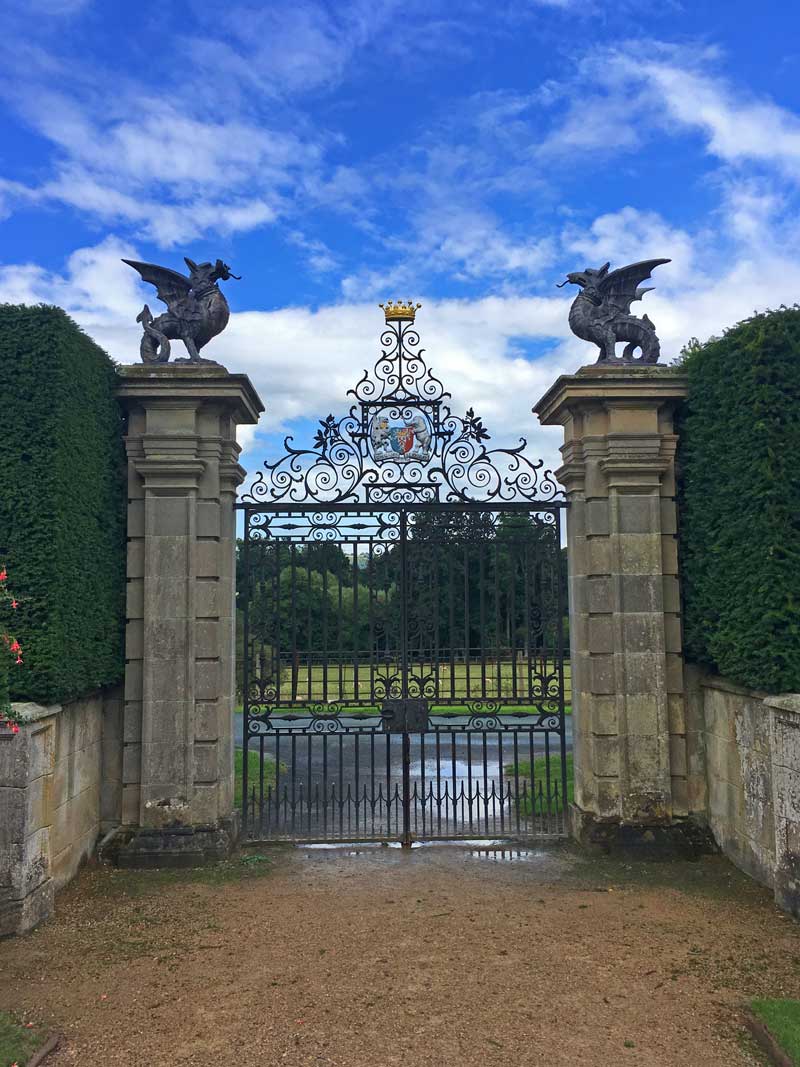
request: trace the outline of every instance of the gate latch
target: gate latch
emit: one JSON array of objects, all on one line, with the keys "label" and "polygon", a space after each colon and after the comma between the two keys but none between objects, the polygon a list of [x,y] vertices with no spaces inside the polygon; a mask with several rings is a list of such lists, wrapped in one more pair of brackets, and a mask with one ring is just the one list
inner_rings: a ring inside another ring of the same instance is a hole
[{"label": "gate latch", "polygon": [[428,724],[428,701],[420,699],[410,699],[406,700],[395,700],[385,701],[381,708],[381,716],[385,732],[394,733],[421,732],[427,730]]}]

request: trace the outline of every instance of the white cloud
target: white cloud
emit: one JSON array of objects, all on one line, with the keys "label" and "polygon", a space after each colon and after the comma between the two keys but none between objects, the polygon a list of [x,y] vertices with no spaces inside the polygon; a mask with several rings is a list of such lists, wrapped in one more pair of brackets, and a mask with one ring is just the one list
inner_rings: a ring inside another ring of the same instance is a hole
[{"label": "white cloud", "polygon": [[597,48],[577,63],[574,76],[562,82],[551,82],[542,87],[542,103],[564,104],[560,118],[539,149],[542,154],[583,152],[590,148],[599,151],[633,150],[656,132],[694,131],[704,136],[707,152],[724,163],[757,162],[800,181],[800,118],[771,100],[758,98],[713,71],[720,55],[713,47],[680,47],[660,42],[638,40],[612,48]]},{"label": "white cloud", "polygon": [[619,210],[598,216],[587,229],[569,225],[563,236],[565,250],[583,258],[582,266],[600,266],[606,260],[617,266],[652,258],[670,258],[672,263],[659,267],[654,283],[660,287],[673,286],[696,274],[695,253],[702,242],[700,236],[669,225],[659,214],[653,211],[643,211],[627,206]]},{"label": "white cloud", "polygon": [[[644,308],[656,324],[665,361],[675,357],[691,335],[706,339],[755,310],[793,303],[800,291],[800,272],[793,229],[784,233],[780,215],[759,214],[754,189],[745,185],[727,188],[726,197],[738,210],[728,235],[731,241],[741,239],[734,256],[715,256],[713,243],[706,250],[703,238],[671,226],[654,213],[627,208],[598,217],[583,234],[573,228],[565,237],[566,248],[593,266],[610,257],[618,264],[663,253],[674,256],[675,263],[659,269]],[[558,465],[559,431],[539,428],[530,408],[556,378],[596,359],[596,350],[571,336],[566,319],[574,289],[544,297],[496,296],[467,301],[423,298],[418,321],[428,364],[453,393],[453,410],[459,414],[472,405],[485,422],[496,444],[513,444],[520,435],[528,436],[532,454],[543,456],[549,465]],[[226,330],[203,351],[233,370],[248,373],[267,405],[260,432],[290,428],[295,420],[344,413],[350,402],[345,395],[377,357],[382,317],[376,305],[361,298],[316,308],[296,307],[233,314]],[[152,303],[153,294],[119,258],[137,258],[136,249],[112,236],[96,246],[75,251],[61,274],[49,273],[33,263],[0,267],[0,300],[14,302],[54,302],[63,306],[119,362],[137,362],[140,331],[135,319],[145,299]],[[253,472],[263,457],[263,443],[249,430],[243,437],[249,451],[244,463]],[[759,243],[746,240],[756,219],[763,232]]]}]

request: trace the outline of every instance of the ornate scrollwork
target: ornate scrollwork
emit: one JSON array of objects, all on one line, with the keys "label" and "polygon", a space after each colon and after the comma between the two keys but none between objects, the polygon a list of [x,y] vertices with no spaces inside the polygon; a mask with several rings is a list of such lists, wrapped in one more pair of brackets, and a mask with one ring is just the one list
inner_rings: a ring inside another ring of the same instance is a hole
[{"label": "ornate scrollwork", "polygon": [[526,440],[509,449],[486,447],[491,435],[471,407],[462,418],[454,415],[446,402],[451,395],[427,366],[413,320],[388,318],[380,339],[382,350],[371,374],[367,370],[349,395],[356,400],[347,414],[338,420],[331,414],[321,420],[310,448],[296,448],[290,435],[284,440],[285,453],[273,462],[267,461],[241,499],[246,503],[280,503],[326,504],[352,502],[393,505],[440,502],[556,501],[563,495],[553,473],[525,454]]}]

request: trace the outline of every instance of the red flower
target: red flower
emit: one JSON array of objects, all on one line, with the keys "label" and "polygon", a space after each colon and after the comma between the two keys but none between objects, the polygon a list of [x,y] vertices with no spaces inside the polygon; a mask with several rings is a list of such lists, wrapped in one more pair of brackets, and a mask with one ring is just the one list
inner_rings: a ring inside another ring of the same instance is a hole
[{"label": "red flower", "polygon": [[10,646],[10,651],[15,652],[21,652],[21,647],[17,639],[15,638]]},{"label": "red flower", "polygon": [[5,568],[4,567],[0,573],[0,581],[5,581],[7,578],[7,572]]},{"label": "red flower", "polygon": [[15,600],[17,599],[12,598],[11,605],[12,609],[16,609],[18,606],[18,601]]},{"label": "red flower", "polygon": [[15,663],[19,665],[23,663],[22,655],[18,655],[15,661]]},{"label": "red flower", "polygon": [[19,733],[19,725],[15,723],[14,722],[11,726],[11,731],[15,734]]}]

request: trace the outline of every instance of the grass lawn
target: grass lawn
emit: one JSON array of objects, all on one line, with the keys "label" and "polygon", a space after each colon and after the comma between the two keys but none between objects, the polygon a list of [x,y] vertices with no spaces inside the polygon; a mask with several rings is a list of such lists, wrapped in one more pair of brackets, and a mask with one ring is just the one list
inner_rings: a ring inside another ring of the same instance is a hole
[{"label": "grass lawn", "polygon": [[[243,750],[236,748],[235,753],[235,794],[234,801],[236,808],[241,809],[242,802],[243,766]],[[258,793],[260,774],[260,754],[257,748],[248,751],[248,767],[249,793],[254,785]],[[275,784],[276,776],[276,761],[265,753],[264,758],[264,787]],[[282,763],[282,772],[286,769]]]},{"label": "grass lawn", "polygon": [[[547,766],[546,757],[537,757],[533,763],[533,776],[534,788],[538,794],[538,782],[542,783],[543,789],[546,793],[547,785],[546,774]],[[556,752],[550,757],[550,786],[552,791],[556,782],[558,783],[559,797],[563,804],[560,768],[560,755]],[[570,751],[566,758],[567,786],[567,803],[572,803],[574,799],[574,778],[573,755]],[[529,760],[519,760],[517,772],[520,778],[531,779],[531,765]],[[504,768],[504,773],[510,778],[515,776],[514,764],[507,764]]]},{"label": "grass lawn", "polygon": [[[439,695],[463,701],[518,696],[523,700],[527,694],[528,668],[527,660],[518,659],[515,670],[511,661],[481,663],[474,660],[470,662],[469,677],[465,662],[456,663],[452,669],[446,660],[435,664],[430,661],[421,662],[412,658],[409,669],[414,677],[436,677]],[[346,652],[331,651],[327,664],[302,662],[298,665],[294,690],[297,702],[335,700],[342,703],[370,697],[374,678],[396,675],[400,670],[399,663],[379,660],[359,663],[357,676],[352,661],[348,662]],[[281,694],[285,699],[292,694],[292,671],[288,666],[281,669]],[[537,661],[532,665],[534,678],[541,677],[541,671],[556,673],[556,664]],[[571,669],[568,660],[564,665],[564,688],[566,702],[571,701]],[[253,664],[254,675],[259,675],[259,664]]]},{"label": "grass lawn", "polygon": [[10,1013],[0,1012],[0,1067],[9,1067],[16,1063],[21,1067],[27,1062],[46,1039],[46,1035],[36,1027],[29,1028],[17,1021]]},{"label": "grass lawn", "polygon": [[750,1006],[753,1012],[767,1027],[776,1041],[796,1065],[800,1066],[800,1001],[785,999],[765,999],[753,1001]]},{"label": "grass lawn", "polygon": [[[431,706],[429,714],[441,717],[449,717],[469,715],[467,704],[455,705]],[[380,714],[380,710],[377,706],[351,707],[344,706],[338,710],[340,714],[355,717],[372,717]],[[516,713],[523,713],[531,715],[539,715],[539,709],[532,706],[509,706],[506,711],[507,714]],[[299,706],[295,708],[282,708],[277,714],[302,714],[308,710],[306,706]],[[571,704],[565,704],[565,715],[571,715]],[[243,708],[239,705],[236,709],[236,714],[243,714]]]}]

